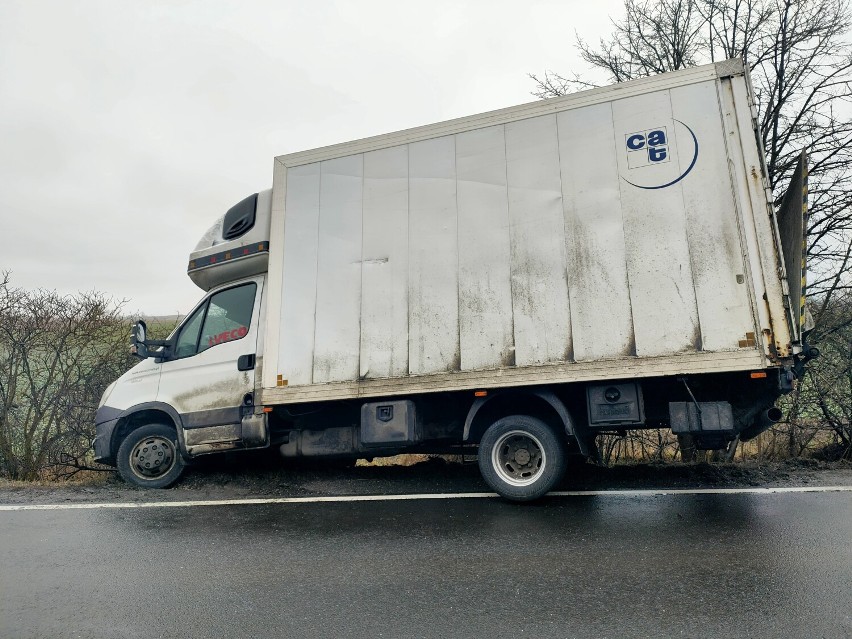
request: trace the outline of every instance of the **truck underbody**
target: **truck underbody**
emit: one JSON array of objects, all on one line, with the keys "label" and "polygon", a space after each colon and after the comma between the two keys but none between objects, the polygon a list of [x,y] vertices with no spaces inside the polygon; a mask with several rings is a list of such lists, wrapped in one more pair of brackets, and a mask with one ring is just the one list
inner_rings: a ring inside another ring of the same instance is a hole
[{"label": "truck underbody", "polygon": [[503,417],[520,414],[534,417],[563,433],[575,449],[595,459],[595,436],[602,434],[625,434],[628,430],[670,428],[677,434],[690,434],[699,449],[721,449],[737,437],[744,441],[755,436],[780,419],[780,412],[773,407],[778,397],[792,388],[786,374],[778,369],[748,373],[728,373],[649,379],[640,381],[617,380],[603,384],[569,384],[477,391],[460,391],[372,399],[367,403],[354,400],[275,406],[269,414],[270,446],[278,447],[283,457],[376,457],[408,453],[451,453],[477,446],[486,428]]}]

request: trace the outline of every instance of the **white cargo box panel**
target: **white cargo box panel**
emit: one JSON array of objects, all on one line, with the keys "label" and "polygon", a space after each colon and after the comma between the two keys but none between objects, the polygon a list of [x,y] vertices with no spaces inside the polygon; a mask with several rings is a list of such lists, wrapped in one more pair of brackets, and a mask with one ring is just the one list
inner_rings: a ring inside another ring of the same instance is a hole
[{"label": "white cargo box panel", "polygon": [[748,84],[738,60],[659,76],[378,137],[276,158],[273,192],[267,344],[263,367],[263,402],[272,403],[597,379],[762,368],[790,348],[791,337],[782,297],[776,234],[753,130]]}]

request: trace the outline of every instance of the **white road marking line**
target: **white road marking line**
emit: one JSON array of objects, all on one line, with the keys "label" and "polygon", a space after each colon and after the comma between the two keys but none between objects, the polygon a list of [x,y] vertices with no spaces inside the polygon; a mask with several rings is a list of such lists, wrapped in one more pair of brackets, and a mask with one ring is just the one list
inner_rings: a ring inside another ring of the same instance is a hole
[{"label": "white road marking line", "polygon": [[[94,503],[0,505],[0,511],[122,509],[246,505],[287,504],[304,504],[334,502],[354,502],[465,499],[498,498],[497,493],[440,493],[434,494],[366,495],[310,497],[254,498],[219,500]],[[602,490],[596,491],[558,491],[549,493],[546,497],[607,497],[611,496],[634,497],[715,494],[752,494],[763,495],[795,493],[852,492],[852,486],[809,486],[801,487],[674,489]]]}]

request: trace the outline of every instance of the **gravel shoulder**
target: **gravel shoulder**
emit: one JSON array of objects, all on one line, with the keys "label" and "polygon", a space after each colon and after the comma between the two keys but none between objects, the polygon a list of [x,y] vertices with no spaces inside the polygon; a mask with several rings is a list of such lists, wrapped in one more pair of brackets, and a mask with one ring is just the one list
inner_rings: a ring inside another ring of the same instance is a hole
[{"label": "gravel shoulder", "polygon": [[[294,497],[428,493],[490,492],[480,477],[476,463],[453,463],[437,458],[406,466],[359,466],[344,468],[318,464],[304,465],[285,464],[261,455],[241,454],[191,467],[184,478],[172,489],[155,491],[137,489],[124,483],[115,473],[108,473],[83,483],[62,482],[30,484],[0,480],[0,504],[46,504],[212,500],[263,497]],[[694,463],[637,464],[602,467],[586,464],[570,468],[560,490],[593,490],[734,487],[760,487],[852,485],[852,462],[822,462],[798,459],[781,462],[743,462],[727,464]]]}]

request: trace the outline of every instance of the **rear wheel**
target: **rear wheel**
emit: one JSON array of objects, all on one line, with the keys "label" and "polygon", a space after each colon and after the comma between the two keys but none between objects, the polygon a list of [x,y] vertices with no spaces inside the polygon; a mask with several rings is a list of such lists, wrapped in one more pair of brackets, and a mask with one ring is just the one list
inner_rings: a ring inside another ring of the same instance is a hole
[{"label": "rear wheel", "polygon": [[165,424],[148,424],[130,432],[121,444],[117,456],[117,467],[122,478],[129,483],[145,488],[166,488],[178,480],[184,469],[185,463],[180,453],[175,429]]},{"label": "rear wheel", "polygon": [[490,487],[505,498],[514,501],[529,501],[541,497],[553,488],[563,477],[566,467],[566,457],[564,441],[546,424],[537,418],[523,415],[516,415],[499,419],[487,429],[480,442],[478,458],[481,474]]}]

